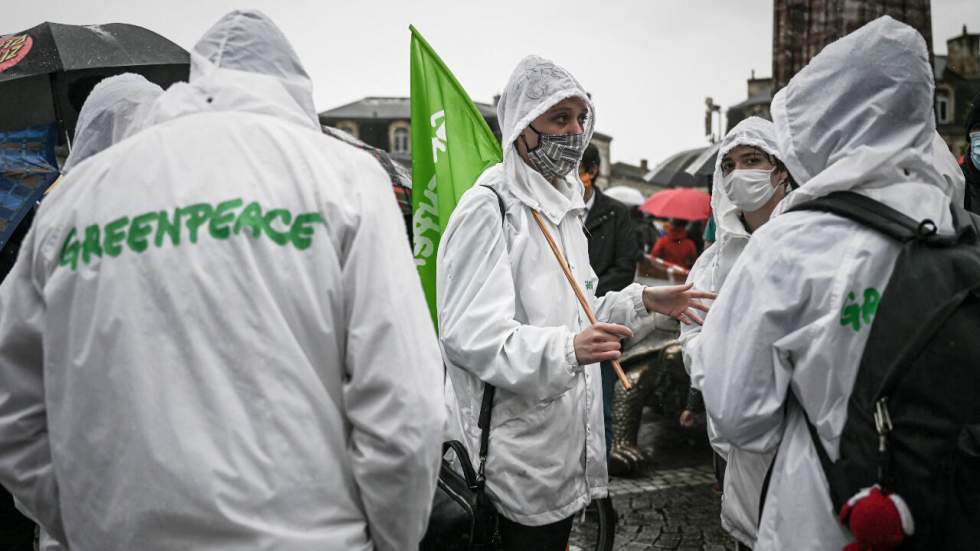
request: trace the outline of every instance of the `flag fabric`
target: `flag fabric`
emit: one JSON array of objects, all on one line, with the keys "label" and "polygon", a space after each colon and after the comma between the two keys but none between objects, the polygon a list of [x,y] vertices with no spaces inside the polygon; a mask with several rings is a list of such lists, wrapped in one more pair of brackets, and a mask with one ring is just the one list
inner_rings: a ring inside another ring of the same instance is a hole
[{"label": "flag fabric", "polygon": [[477,107],[443,62],[413,26],[411,32],[411,109],[413,194],[412,192],[414,253],[417,267],[433,320],[437,325],[436,294],[436,256],[441,236],[457,203],[464,192],[472,186],[482,172],[502,159],[501,146]]}]

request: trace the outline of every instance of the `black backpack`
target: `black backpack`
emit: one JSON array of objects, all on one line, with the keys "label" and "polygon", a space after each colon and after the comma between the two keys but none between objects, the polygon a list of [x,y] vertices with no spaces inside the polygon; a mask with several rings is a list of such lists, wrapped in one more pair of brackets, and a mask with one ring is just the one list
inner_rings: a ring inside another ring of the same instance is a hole
[{"label": "black backpack", "polygon": [[963,550],[980,548],[980,290],[980,217],[955,206],[952,210],[956,235],[942,238],[931,220],[916,221],[883,204],[853,192],[837,192],[797,206],[793,210],[816,210],[836,214],[875,229],[903,244],[890,279],[880,299],[848,404],[847,417],[839,445],[840,458],[832,463],[808,419],[810,433],[828,481],[835,513],[857,492],[876,483],[904,498],[912,513],[916,532],[901,545],[900,550]]}]

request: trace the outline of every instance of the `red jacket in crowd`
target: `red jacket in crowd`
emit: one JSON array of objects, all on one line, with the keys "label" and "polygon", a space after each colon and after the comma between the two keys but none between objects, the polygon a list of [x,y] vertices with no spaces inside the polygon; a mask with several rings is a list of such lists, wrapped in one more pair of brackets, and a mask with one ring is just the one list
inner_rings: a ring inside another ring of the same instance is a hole
[{"label": "red jacket in crowd", "polygon": [[692,267],[697,257],[697,252],[695,244],[692,240],[687,237],[687,233],[685,229],[677,227],[670,227],[665,235],[659,238],[656,242],[651,252],[652,257],[659,258],[687,269]]}]

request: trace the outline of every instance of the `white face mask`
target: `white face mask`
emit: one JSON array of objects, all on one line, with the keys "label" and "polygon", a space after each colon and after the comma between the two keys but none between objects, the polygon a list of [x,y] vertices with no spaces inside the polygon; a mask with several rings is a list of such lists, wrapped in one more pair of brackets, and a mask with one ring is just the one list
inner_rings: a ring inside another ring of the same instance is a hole
[{"label": "white face mask", "polygon": [[774,170],[754,170],[734,170],[727,175],[723,177],[723,186],[732,203],[743,212],[750,212],[758,210],[767,203],[776,191],[770,180]]}]

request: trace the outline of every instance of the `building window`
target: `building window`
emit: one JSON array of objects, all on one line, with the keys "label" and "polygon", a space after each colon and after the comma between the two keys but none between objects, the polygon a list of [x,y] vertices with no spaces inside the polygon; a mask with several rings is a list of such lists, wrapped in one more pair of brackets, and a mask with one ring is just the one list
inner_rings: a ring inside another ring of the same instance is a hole
[{"label": "building window", "polygon": [[336,124],[336,128],[345,132],[346,132],[355,138],[359,138],[359,129],[357,123],[352,121],[341,121]]},{"label": "building window", "polygon": [[944,90],[938,90],[936,94],[936,105],[937,121],[941,124],[948,124],[953,122],[953,108],[948,91]]},{"label": "building window", "polygon": [[390,129],[390,151],[394,154],[410,155],[411,150],[411,141],[410,128],[408,122],[395,122]]}]

